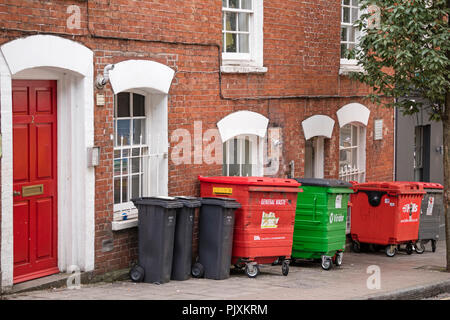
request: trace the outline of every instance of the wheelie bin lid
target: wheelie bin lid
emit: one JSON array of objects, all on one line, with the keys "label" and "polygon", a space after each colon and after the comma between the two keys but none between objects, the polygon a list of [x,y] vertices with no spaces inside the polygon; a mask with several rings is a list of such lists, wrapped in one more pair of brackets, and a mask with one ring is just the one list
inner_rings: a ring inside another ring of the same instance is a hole
[{"label": "wheelie bin lid", "polygon": [[420,185],[424,188],[422,189],[444,189],[444,186],[438,183],[428,182],[409,182],[411,183],[415,183]]},{"label": "wheelie bin lid", "polygon": [[237,209],[241,208],[241,207],[240,203],[236,201],[237,200],[231,198],[211,197],[203,197],[205,198],[201,198],[201,204],[204,205],[213,205],[220,206],[224,208],[233,208]]},{"label": "wheelie bin lid", "polygon": [[246,185],[269,186],[296,187],[302,186],[296,180],[292,179],[273,178],[265,177],[254,177],[220,176],[208,177],[198,176],[199,181],[202,182],[217,183],[239,185]]},{"label": "wheelie bin lid", "polygon": [[155,196],[151,197],[144,197],[133,199],[130,200],[136,205],[150,205],[157,206],[169,209],[175,208],[179,208],[183,207],[183,203],[177,199],[173,197],[159,196]]},{"label": "wheelie bin lid", "polygon": [[356,192],[360,190],[373,191],[382,191],[395,194],[424,194],[426,193],[423,188],[421,184],[419,184],[412,182],[401,182],[397,181],[395,182],[375,182],[357,183],[353,183],[353,190]]},{"label": "wheelie bin lid", "polygon": [[176,196],[178,197],[174,197],[179,201],[182,202],[185,207],[192,208],[196,208],[201,206],[201,201],[200,199],[196,197],[182,196]]},{"label": "wheelie bin lid", "polygon": [[334,188],[337,187],[348,188],[352,188],[352,184],[348,182],[342,180],[332,179],[309,178],[296,178],[294,179],[298,182],[303,186],[313,186],[326,187],[330,187]]}]

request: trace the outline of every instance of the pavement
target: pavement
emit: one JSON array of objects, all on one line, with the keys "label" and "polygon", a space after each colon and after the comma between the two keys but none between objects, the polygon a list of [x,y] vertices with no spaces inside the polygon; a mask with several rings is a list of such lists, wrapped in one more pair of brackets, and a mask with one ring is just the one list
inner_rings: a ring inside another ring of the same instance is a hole
[{"label": "pavement", "polygon": [[426,253],[408,255],[403,251],[399,251],[397,255],[391,258],[387,257],[383,251],[362,253],[345,252],[343,264],[328,271],[323,270],[318,262],[298,261],[297,265],[291,266],[288,276],[282,276],[281,266],[262,265],[260,275],[254,279],[249,278],[241,271],[232,269],[230,278],[225,280],[191,279],[184,281],[171,281],[162,285],[121,281],[83,285],[78,289],[59,288],[19,293],[3,296],[6,300],[176,300],[355,300],[378,299],[422,299],[436,296],[450,292],[450,273],[444,272],[445,264],[445,244],[439,241],[437,251],[433,254],[428,243]]}]

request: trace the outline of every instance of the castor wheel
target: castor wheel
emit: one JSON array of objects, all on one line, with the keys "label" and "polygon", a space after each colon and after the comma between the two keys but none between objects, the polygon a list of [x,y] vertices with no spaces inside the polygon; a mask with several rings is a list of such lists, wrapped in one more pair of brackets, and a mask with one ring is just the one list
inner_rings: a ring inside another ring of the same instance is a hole
[{"label": "castor wheel", "polygon": [[435,252],[436,251],[437,241],[436,240],[432,240],[432,244],[431,242],[432,248],[432,252]]},{"label": "castor wheel", "polygon": [[333,264],[332,262],[332,258],[327,256],[322,256],[322,260],[321,265],[324,270],[329,270],[331,269]]},{"label": "castor wheel", "polygon": [[406,246],[406,252],[409,256],[410,255],[413,253],[414,249],[414,247],[412,243],[408,243]]},{"label": "castor wheel", "polygon": [[334,259],[334,262],[336,266],[340,266],[342,265],[343,257],[343,252],[337,252]]},{"label": "castor wheel", "polygon": [[361,245],[359,241],[354,240],[353,242],[352,240],[352,251],[356,253],[360,253],[361,251]]},{"label": "castor wheel", "polygon": [[397,247],[397,245],[388,245],[387,247],[386,245],[385,252],[388,257],[394,257],[396,254],[398,250]]},{"label": "castor wheel", "polygon": [[256,264],[254,264],[250,263],[246,265],[245,270],[246,275],[250,278],[256,278],[259,274],[260,273],[259,266]]},{"label": "castor wheel", "polygon": [[289,262],[288,260],[284,260],[282,263],[282,272],[283,276],[287,276],[289,273]]},{"label": "castor wheel", "polygon": [[191,273],[194,278],[199,278],[203,277],[204,273],[204,268],[202,264],[198,262],[192,266]]},{"label": "castor wheel", "polygon": [[424,253],[425,249],[425,245],[423,241],[417,241],[415,244],[415,249],[416,253],[420,254]]}]

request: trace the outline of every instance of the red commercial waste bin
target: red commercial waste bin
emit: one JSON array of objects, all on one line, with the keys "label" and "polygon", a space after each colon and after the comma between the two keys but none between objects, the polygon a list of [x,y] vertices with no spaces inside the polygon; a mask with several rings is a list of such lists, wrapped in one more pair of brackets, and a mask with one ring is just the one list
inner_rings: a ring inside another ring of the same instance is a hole
[{"label": "red commercial waste bin", "polygon": [[235,219],[232,254],[232,263],[237,268],[241,269],[245,267],[246,274],[250,277],[256,277],[259,273],[259,264],[268,264],[278,261],[282,262],[282,275],[287,275],[289,271],[289,260],[291,256],[297,199],[298,192],[303,191],[299,188],[301,184],[292,179],[265,178],[253,177],[206,177],[198,176],[201,183],[201,197],[228,197],[236,200],[243,206],[235,211]]},{"label": "red commercial waste bin", "polygon": [[395,255],[400,244],[407,244],[407,253],[410,254],[414,251],[414,243],[418,240],[419,222],[422,198],[425,193],[424,189],[420,184],[409,182],[372,182],[357,184],[353,183],[353,189],[355,193],[351,195],[351,234],[353,251],[359,252],[361,243],[386,246],[385,251],[387,256],[391,257]]}]

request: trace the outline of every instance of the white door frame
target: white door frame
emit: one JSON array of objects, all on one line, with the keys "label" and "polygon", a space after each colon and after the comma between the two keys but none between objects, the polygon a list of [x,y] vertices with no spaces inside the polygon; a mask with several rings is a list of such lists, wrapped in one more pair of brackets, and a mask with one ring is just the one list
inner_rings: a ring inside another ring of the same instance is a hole
[{"label": "white door frame", "polygon": [[46,35],[35,35],[10,41],[0,47],[0,82],[1,126],[3,153],[1,160],[1,253],[1,290],[6,291],[13,286],[13,169],[12,102],[12,79],[57,79],[58,155],[58,265],[61,272],[74,268],[83,271],[94,271],[95,203],[95,170],[87,167],[87,149],[94,145],[93,59],[93,52],[83,45],[61,37]]}]

